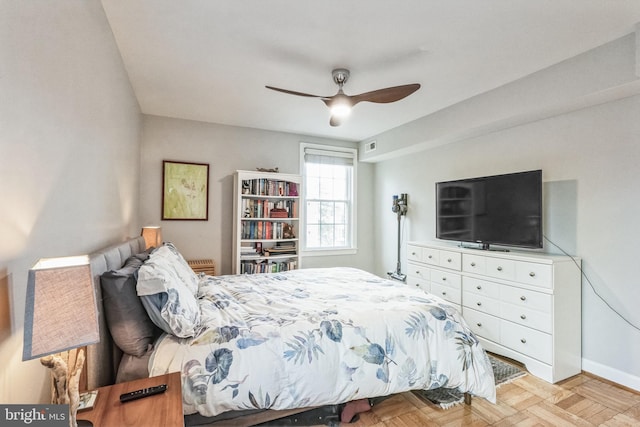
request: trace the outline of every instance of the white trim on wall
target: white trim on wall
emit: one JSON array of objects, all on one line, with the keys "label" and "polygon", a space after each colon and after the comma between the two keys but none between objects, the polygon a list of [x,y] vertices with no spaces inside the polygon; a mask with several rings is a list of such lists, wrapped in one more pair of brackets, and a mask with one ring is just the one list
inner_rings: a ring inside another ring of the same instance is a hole
[{"label": "white trim on wall", "polygon": [[582,370],[592,374],[640,392],[640,377],[629,374],[608,366],[583,358],[582,361]]}]

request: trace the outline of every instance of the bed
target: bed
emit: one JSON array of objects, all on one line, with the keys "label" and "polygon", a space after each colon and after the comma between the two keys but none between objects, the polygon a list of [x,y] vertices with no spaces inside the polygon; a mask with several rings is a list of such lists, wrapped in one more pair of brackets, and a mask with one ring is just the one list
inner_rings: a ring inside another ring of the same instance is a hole
[{"label": "bed", "polygon": [[274,274],[210,276],[194,273],[174,245],[167,243],[152,251],[144,251],[144,239],[137,238],[91,255],[96,291],[100,297],[101,342],[88,350],[88,380],[90,388],[146,376],[178,371],[182,374],[183,402],[186,423],[192,425],[267,411],[275,418],[283,411],[291,411],[389,395],[415,389],[428,389],[445,386],[495,402],[495,387],[491,365],[483,349],[456,309],[437,297],[353,268],[304,269]]}]

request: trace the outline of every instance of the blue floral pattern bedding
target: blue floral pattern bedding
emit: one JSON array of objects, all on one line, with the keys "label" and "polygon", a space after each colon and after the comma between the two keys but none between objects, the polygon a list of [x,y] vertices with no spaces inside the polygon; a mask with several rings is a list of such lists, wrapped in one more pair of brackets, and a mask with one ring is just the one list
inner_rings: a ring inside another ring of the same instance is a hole
[{"label": "blue floral pattern bedding", "polygon": [[231,410],[260,409],[285,409],[333,404],[364,398],[389,395],[414,389],[455,388],[495,402],[495,386],[491,365],[483,349],[456,309],[442,299],[394,281],[386,280],[360,270],[348,268],[294,270],[281,273],[253,275],[203,276],[199,284],[198,298],[201,314],[201,332],[193,338],[179,338],[166,334],[160,339],[150,363],[150,375],[157,375],[178,371],[182,372],[184,414],[197,413],[210,417]]}]

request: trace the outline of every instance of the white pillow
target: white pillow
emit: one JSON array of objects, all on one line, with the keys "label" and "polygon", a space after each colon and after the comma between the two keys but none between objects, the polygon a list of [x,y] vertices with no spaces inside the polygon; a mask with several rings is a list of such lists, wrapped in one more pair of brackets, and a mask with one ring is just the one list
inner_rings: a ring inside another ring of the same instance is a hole
[{"label": "white pillow", "polygon": [[[166,243],[154,251],[140,268],[138,272],[137,293],[143,300],[143,304],[153,322],[167,333],[183,338],[191,337],[197,334],[200,328],[200,314],[198,302],[195,296],[198,288],[198,277],[190,268],[173,244]],[[158,319],[157,312],[158,310],[162,320]]]}]

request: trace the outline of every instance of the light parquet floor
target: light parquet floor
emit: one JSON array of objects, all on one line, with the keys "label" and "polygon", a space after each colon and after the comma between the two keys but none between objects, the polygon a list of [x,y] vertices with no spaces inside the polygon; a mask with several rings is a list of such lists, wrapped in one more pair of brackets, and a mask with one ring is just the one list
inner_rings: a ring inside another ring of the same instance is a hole
[{"label": "light parquet floor", "polygon": [[550,384],[531,375],[527,375],[507,384],[500,385],[497,390],[497,405],[492,404],[481,398],[474,398],[471,405],[460,405],[444,410],[424,402],[410,393],[399,394],[384,400],[367,412],[361,413],[359,421],[349,424],[340,424],[341,427],[403,427],[470,426],[474,427],[491,426],[505,427],[510,426],[604,426],[608,427],[627,426],[640,426],[640,394],[615,385],[605,380],[584,373],[555,384]]}]

